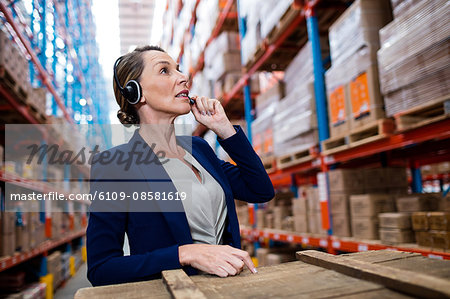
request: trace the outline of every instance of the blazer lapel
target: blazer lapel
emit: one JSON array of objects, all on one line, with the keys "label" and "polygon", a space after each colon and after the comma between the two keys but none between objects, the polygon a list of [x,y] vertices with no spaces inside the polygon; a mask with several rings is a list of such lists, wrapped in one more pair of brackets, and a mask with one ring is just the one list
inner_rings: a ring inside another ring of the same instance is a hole
[{"label": "blazer lapel", "polygon": [[[168,201],[156,201],[159,205],[163,214],[172,233],[178,244],[188,244],[193,242],[186,216],[184,212],[175,212],[169,211],[162,205],[168,203]],[[136,163],[148,184],[151,190],[158,190],[161,186],[161,182],[164,182],[164,188],[163,192],[177,192],[177,191],[168,174],[165,170],[163,166],[157,163],[152,163],[145,165],[141,163]],[[128,143],[132,149],[135,142],[139,143],[138,148],[142,148],[145,156],[149,155],[151,161],[156,161],[157,157],[149,146],[141,147],[146,144],[145,140],[139,134],[138,130],[136,130],[133,136]],[[179,201],[173,201],[168,204],[181,205],[181,207],[177,206],[177,211],[183,211],[182,203]]]}]

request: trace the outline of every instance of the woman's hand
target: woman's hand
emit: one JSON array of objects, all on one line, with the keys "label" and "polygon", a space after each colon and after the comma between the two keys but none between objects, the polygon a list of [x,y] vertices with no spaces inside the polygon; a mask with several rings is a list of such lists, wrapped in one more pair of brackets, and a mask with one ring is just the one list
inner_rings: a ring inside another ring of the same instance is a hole
[{"label": "woman's hand", "polygon": [[197,121],[199,122],[215,133],[220,139],[225,139],[237,133],[226,115],[224,110],[220,102],[216,99],[210,99],[206,97],[200,97],[194,96],[195,104],[190,107]]},{"label": "woman's hand", "polygon": [[243,269],[245,264],[253,273],[258,273],[252,261],[248,252],[234,248],[228,245],[218,245],[196,244],[189,244],[187,245],[183,245],[179,247],[179,258],[181,266],[189,265],[202,271],[222,277],[232,276],[240,273]]}]

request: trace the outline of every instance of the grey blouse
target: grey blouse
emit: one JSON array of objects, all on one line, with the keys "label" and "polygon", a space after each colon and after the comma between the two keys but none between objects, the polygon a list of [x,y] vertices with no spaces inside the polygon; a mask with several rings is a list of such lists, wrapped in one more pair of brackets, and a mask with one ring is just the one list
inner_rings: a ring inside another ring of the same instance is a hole
[{"label": "grey blouse", "polygon": [[200,163],[187,151],[183,159],[195,167],[200,172],[201,183],[191,168],[177,158],[164,158],[167,162],[162,164],[175,186],[179,193],[184,192],[188,195],[186,199],[182,201],[190,229],[192,237],[194,243],[213,244],[222,244],[222,239],[227,212],[224,192],[221,186],[208,171],[204,169]]}]

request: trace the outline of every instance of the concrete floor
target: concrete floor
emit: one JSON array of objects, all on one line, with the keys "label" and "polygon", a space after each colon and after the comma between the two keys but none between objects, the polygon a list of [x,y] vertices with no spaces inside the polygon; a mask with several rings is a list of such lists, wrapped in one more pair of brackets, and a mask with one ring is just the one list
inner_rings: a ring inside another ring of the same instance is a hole
[{"label": "concrete floor", "polygon": [[75,294],[78,289],[87,287],[91,287],[90,283],[87,279],[87,264],[83,263],[73,277],[68,279],[63,286],[57,289],[53,299],[73,299]]}]

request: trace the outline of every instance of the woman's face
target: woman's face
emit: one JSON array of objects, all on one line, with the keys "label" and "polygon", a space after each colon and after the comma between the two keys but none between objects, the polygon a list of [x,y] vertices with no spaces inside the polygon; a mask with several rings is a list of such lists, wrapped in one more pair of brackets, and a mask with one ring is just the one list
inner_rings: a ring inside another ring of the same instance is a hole
[{"label": "woman's face", "polygon": [[143,52],[144,65],[144,69],[140,79],[140,82],[146,102],[155,112],[160,112],[172,115],[180,115],[190,113],[190,107],[189,100],[187,96],[189,92],[188,87],[188,77],[180,72],[176,63],[167,53],[154,50]]}]

